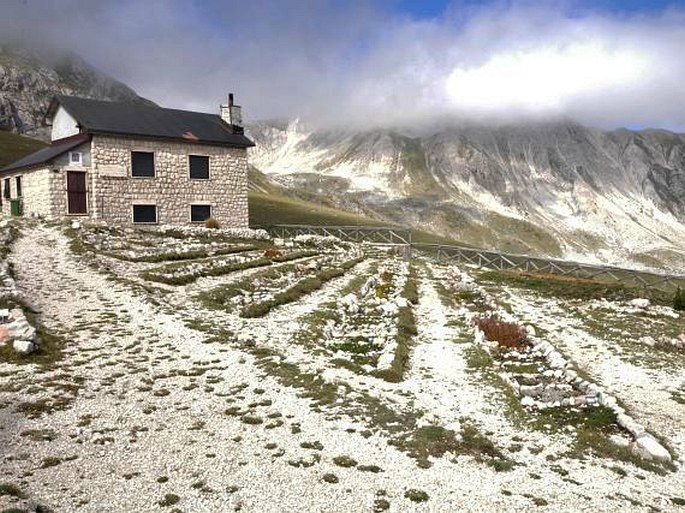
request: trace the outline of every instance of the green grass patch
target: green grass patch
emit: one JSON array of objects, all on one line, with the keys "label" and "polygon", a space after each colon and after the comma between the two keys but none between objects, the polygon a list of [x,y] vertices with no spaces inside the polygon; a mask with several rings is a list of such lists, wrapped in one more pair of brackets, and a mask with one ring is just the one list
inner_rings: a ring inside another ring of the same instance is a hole
[{"label": "green grass patch", "polygon": [[604,298],[609,300],[626,301],[637,298],[648,298],[654,303],[671,306],[672,297],[662,291],[637,287],[630,287],[623,284],[578,278],[577,279],[564,276],[556,276],[548,274],[541,275],[516,271],[487,271],[477,275],[477,282],[501,284],[531,290],[544,295],[566,299],[590,300]]},{"label": "green grass patch", "polygon": [[346,271],[363,261],[365,257],[360,257],[343,262],[339,267],[334,267],[326,268],[316,273],[314,276],[305,278],[289,288],[277,294],[270,300],[246,306],[241,312],[241,316],[248,318],[260,317],[265,315],[274,308],[297,301],[301,298],[321,288],[324,284],[333,279],[344,275]]},{"label": "green grass patch", "polygon": [[29,322],[35,329],[40,341],[37,350],[31,353],[25,354],[15,351],[10,343],[0,345],[0,362],[6,362],[16,364],[36,364],[46,368],[50,368],[57,362],[62,359],[63,354],[62,351],[66,341],[61,337],[46,329],[38,320],[37,315],[30,312],[25,306],[14,304],[11,307],[17,306],[22,307]]},{"label": "green grass patch", "polygon": [[35,139],[5,131],[0,130],[0,168],[4,167],[47,146],[45,142]]},{"label": "green grass patch", "polygon": [[166,276],[188,265],[187,263],[173,264],[148,270],[141,273],[141,277],[150,281],[154,281],[171,285],[186,285],[204,277],[222,276],[234,272],[252,268],[268,266],[277,263],[313,256],[318,254],[318,252],[309,250],[302,250],[272,257],[263,256],[255,259],[242,262],[227,262],[226,264],[203,268],[195,272],[169,276]]},{"label": "green grass patch", "polygon": [[278,224],[334,225],[349,226],[375,226],[390,225],[382,221],[336,209],[303,200],[277,195],[268,195],[254,192],[250,192],[248,196],[249,206],[249,222],[252,227],[270,226]]},{"label": "green grass patch", "polygon": [[3,482],[5,483],[0,483],[0,496],[10,496],[18,498],[26,498],[26,494],[18,486],[11,483]]},{"label": "green grass patch", "polygon": [[[398,309],[398,316],[397,320],[398,332],[396,341],[397,345],[393,361],[390,368],[374,372],[377,377],[390,382],[400,382],[407,368],[412,345],[412,340],[418,333],[412,306],[405,306]],[[416,284],[417,278],[415,269],[410,268],[410,274],[406,282],[401,295],[405,298],[412,304],[418,303],[418,293]]]},{"label": "green grass patch", "polygon": [[270,242],[269,244],[259,244],[246,245],[210,250],[192,250],[181,252],[167,252],[136,256],[132,256],[119,252],[104,252],[105,255],[121,260],[133,262],[139,262],[152,263],[196,260],[246,252],[264,249],[271,246]]}]

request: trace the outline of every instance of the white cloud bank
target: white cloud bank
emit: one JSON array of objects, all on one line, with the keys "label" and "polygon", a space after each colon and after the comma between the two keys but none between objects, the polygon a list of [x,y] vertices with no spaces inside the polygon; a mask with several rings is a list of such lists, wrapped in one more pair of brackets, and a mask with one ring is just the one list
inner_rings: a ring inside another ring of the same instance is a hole
[{"label": "white cloud bank", "polygon": [[630,15],[579,9],[578,2],[530,3],[495,2],[478,7],[456,1],[440,18],[419,20],[392,11],[393,2],[313,0],[248,2],[165,0],[93,2],[83,0],[35,1],[6,0],[0,4],[0,33],[46,45],[68,47],[161,105],[212,111],[229,90],[235,91],[248,119],[299,116],[323,123],[369,125],[430,123],[432,119],[454,116],[487,119],[518,120],[524,117],[568,116],[583,123],[608,128],[623,126],[655,126],[685,131],[685,11],[674,9]]},{"label": "white cloud bank", "polygon": [[473,68],[457,67],[449,75],[445,84],[448,97],[456,108],[467,113],[498,113],[503,111],[542,114],[548,113],[563,114],[570,105],[588,96],[609,94],[613,91],[624,89],[626,85],[638,83],[642,76],[652,72],[650,57],[644,53],[630,50],[613,50],[596,43],[573,43],[565,46],[548,46],[529,50],[497,53],[482,65]]}]

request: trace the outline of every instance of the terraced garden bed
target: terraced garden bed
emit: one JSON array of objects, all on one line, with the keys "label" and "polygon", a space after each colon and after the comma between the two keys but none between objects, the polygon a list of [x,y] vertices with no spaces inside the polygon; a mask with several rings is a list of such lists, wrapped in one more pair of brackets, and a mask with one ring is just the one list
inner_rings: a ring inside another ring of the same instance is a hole
[{"label": "terraced garden bed", "polygon": [[287,251],[265,250],[263,251],[252,251],[196,261],[170,264],[147,270],[141,273],[141,277],[147,280],[172,285],[185,285],[193,282],[203,277],[226,275],[236,271],[257,267],[267,266],[278,263],[307,258],[318,255],[316,250],[293,250]]},{"label": "terraced garden bed", "polygon": [[340,253],[325,254],[298,264],[291,264],[265,270],[238,281],[201,293],[198,298],[207,308],[220,309],[231,312],[239,312],[242,317],[261,317],[277,306],[293,302],[322,287],[326,282],[343,275],[365,259],[362,255],[356,252],[338,252]]},{"label": "terraced garden bed", "polygon": [[[536,336],[534,328],[524,326],[513,316],[505,310],[467,275],[452,269],[446,292],[456,298],[467,297],[464,315],[471,316],[476,344],[487,352],[501,379],[519,396],[521,404],[536,420],[536,425],[548,428],[567,429],[577,432],[577,444],[589,450],[596,446],[615,456],[642,459],[649,467],[659,469],[672,469],[672,454],[639,423],[635,421],[617,401],[563,355],[549,342]],[[481,306],[476,312],[468,304]],[[483,305],[488,305],[490,310],[484,311]]]},{"label": "terraced garden bed", "polygon": [[411,304],[417,301],[414,272],[405,261],[395,259],[373,268],[368,276],[360,276],[349,285],[339,300],[328,303],[305,319],[306,328],[296,336],[296,340],[317,350],[326,352],[335,364],[362,374],[370,374],[392,382],[401,381],[408,361],[412,338],[416,333]]}]

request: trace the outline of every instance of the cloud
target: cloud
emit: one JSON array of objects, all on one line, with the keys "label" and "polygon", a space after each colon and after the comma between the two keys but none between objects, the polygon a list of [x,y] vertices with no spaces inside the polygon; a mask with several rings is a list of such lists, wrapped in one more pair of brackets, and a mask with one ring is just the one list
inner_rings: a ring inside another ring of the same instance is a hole
[{"label": "cloud", "polygon": [[85,0],[36,1],[32,0],[6,0],[0,7],[0,34],[41,47],[70,49],[139,92],[165,106],[213,111],[229,91],[235,91],[247,118],[300,117],[324,124],[366,126],[430,123],[433,119],[453,116],[491,120],[514,120],[564,115],[599,127],[650,126],[685,129],[685,89],[681,84],[685,71],[682,43],[685,39],[685,12],[669,8],[630,14],[594,10],[576,2],[489,2],[476,7],[470,2],[454,2],[437,17],[418,19],[398,10],[398,1],[316,1],[318,0],[246,2],[163,0],[94,2]]}]

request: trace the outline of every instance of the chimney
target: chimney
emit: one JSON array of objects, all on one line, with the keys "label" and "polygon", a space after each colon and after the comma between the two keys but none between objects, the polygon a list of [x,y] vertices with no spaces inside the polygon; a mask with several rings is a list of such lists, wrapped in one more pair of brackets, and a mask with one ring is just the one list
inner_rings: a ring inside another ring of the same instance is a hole
[{"label": "chimney", "polygon": [[243,126],[241,108],[242,107],[234,104],[234,94],[229,92],[228,99],[228,105],[220,105],[220,114],[222,119],[233,128],[234,133],[243,133]]}]

